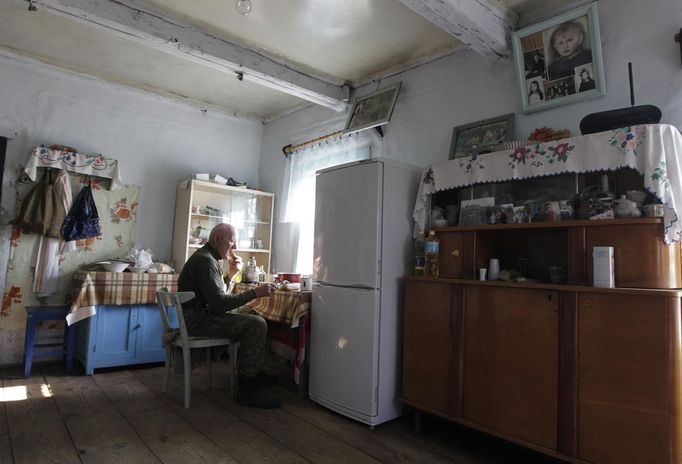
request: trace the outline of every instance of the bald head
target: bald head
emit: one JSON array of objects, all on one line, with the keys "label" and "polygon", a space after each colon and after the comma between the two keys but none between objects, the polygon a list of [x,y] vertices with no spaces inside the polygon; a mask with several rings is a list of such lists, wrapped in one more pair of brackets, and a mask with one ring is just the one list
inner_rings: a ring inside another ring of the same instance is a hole
[{"label": "bald head", "polygon": [[215,226],[211,231],[209,235],[208,242],[220,255],[223,259],[227,259],[230,252],[233,248],[236,248],[236,229],[230,224],[221,223]]}]

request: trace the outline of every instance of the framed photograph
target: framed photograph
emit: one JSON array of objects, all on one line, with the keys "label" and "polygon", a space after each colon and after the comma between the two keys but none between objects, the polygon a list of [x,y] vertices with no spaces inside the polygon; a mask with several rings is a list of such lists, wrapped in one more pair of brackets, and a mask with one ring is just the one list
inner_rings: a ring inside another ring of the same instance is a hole
[{"label": "framed photograph", "polygon": [[460,217],[459,226],[466,226],[487,224],[491,214],[494,214],[495,197],[486,197],[472,200],[462,200],[460,206]]},{"label": "framed photograph", "polygon": [[531,112],[605,95],[605,81],[597,14],[596,2],[575,9],[550,19],[514,32],[512,36],[512,42],[524,113]]},{"label": "framed photograph", "polygon": [[454,127],[451,142],[449,159],[469,156],[475,154],[488,153],[496,150],[498,145],[513,138],[514,113],[498,117],[480,121],[465,125]]},{"label": "framed photograph", "polygon": [[355,100],[345,127],[343,132],[347,134],[383,125],[390,121],[397,98],[402,82],[391,86]]}]

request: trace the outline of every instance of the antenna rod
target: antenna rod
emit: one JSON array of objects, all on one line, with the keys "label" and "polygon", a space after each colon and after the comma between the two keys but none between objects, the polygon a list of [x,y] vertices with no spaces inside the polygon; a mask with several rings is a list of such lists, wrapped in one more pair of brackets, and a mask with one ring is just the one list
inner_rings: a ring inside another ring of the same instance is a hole
[{"label": "antenna rod", "polygon": [[630,88],[630,94],[631,106],[635,106],[634,88],[633,84],[633,80],[632,63],[628,61],[629,84]]}]

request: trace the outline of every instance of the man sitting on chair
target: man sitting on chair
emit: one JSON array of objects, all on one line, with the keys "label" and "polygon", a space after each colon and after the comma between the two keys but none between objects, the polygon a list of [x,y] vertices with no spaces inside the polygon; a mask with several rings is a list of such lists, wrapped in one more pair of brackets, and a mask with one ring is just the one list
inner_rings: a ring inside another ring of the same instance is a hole
[{"label": "man sitting on chair", "polygon": [[229,276],[237,272],[241,266],[241,259],[235,253],[237,237],[235,228],[228,224],[219,224],[211,230],[208,242],[188,259],[179,275],[178,286],[179,291],[192,291],[196,294],[194,299],[183,305],[188,332],[191,336],[224,337],[239,343],[238,367],[239,371],[236,401],[241,404],[259,408],[271,408],[279,406],[279,399],[269,387],[275,384],[276,378],[262,371],[265,360],[267,327],[265,319],[255,314],[240,314],[241,310],[232,311],[259,297],[269,296],[276,288],[272,283],[260,284],[255,288],[235,295],[226,293],[219,259],[229,259]]}]

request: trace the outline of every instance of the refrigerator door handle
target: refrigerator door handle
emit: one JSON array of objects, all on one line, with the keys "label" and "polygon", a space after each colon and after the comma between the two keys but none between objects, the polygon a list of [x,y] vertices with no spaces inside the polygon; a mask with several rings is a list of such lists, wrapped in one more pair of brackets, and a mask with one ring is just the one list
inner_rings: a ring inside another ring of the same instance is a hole
[{"label": "refrigerator door handle", "polygon": [[345,285],[331,283],[322,281],[315,281],[313,286],[326,287],[351,288],[351,289],[355,288],[360,289],[368,289],[373,290],[377,288],[377,287],[365,284],[351,284],[353,285],[343,284]]}]

